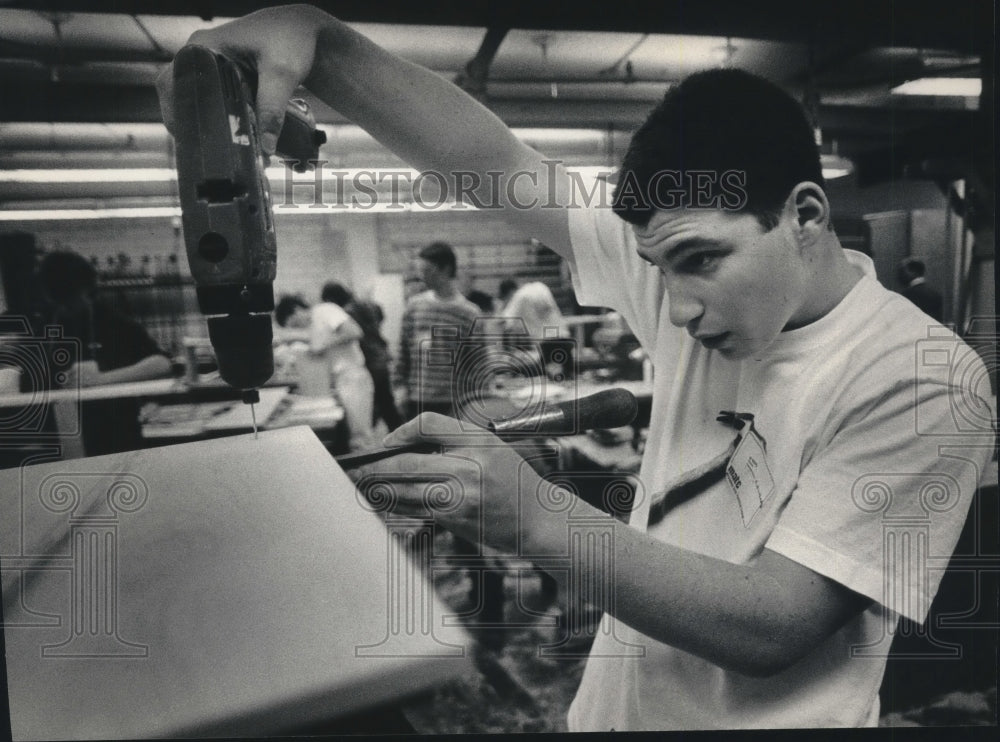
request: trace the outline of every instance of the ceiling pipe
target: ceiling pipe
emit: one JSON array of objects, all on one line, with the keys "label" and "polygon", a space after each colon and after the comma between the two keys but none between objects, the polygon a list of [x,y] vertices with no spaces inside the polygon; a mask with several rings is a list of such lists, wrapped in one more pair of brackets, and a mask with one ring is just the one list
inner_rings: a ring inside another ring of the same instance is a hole
[{"label": "ceiling pipe", "polygon": [[670,82],[627,82],[619,80],[614,82],[570,79],[562,81],[511,82],[500,79],[488,81],[486,88],[487,98],[491,100],[532,99],[549,99],[608,102],[619,101],[640,101],[648,104],[650,108],[661,100],[671,86]]},{"label": "ceiling pipe", "polygon": [[485,101],[487,94],[487,82],[490,66],[503,40],[508,32],[508,28],[490,26],[486,31],[479,48],[474,56],[465,66],[464,70],[454,80],[455,84],[480,101]]},{"label": "ceiling pipe", "polygon": [[67,150],[60,152],[37,150],[30,150],[22,152],[0,152],[0,176],[6,170],[46,170],[50,169],[71,170],[88,170],[108,168],[160,168],[175,167],[168,152],[133,152],[98,150]]},{"label": "ceiling pipe", "polygon": [[173,161],[168,151],[119,151],[99,150],[64,150],[60,151],[44,150],[0,151],[0,172],[5,170],[58,169],[136,168],[165,168],[174,167]]},{"label": "ceiling pipe", "polygon": [[111,123],[103,124],[48,122],[33,123],[0,123],[0,151],[43,150],[124,150],[137,151],[159,149],[166,150],[169,138],[163,124],[119,124]]},{"label": "ceiling pipe", "polygon": [[[130,84],[153,87],[168,62],[161,60],[100,58],[96,57],[70,64],[65,62],[59,74],[63,82],[101,84],[112,88],[126,81]],[[671,83],[661,77],[634,73],[583,75],[576,75],[564,70],[561,77],[520,76],[507,74],[488,76],[488,71],[481,81],[512,86],[587,83],[604,86],[610,96],[616,90],[637,83],[664,85]],[[15,81],[35,80],[48,81],[51,77],[50,63],[34,56],[12,56],[3,54],[7,49],[0,43],[0,78]],[[450,70],[431,70],[449,80],[471,93],[480,80],[478,76],[482,74],[482,63],[474,57],[460,73]]]}]

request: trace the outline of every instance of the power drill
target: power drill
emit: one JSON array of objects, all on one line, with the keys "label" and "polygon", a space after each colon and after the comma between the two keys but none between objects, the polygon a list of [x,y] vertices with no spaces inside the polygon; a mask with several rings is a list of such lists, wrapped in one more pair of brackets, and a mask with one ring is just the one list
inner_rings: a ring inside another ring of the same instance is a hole
[{"label": "power drill", "polygon": [[[274,308],[273,281],[276,275],[277,252],[269,186],[260,145],[254,105],[256,98],[256,75],[228,58],[203,46],[187,45],[176,54],[173,67],[176,159],[186,252],[195,283],[199,308],[207,319],[210,340],[215,351],[221,379],[242,392],[243,402],[252,403],[259,400],[258,388],[274,374],[271,315]],[[318,159],[319,146],[327,140],[324,132],[317,130],[314,117],[303,100],[290,102],[276,149],[281,157],[296,161],[295,170],[302,172]]]}]

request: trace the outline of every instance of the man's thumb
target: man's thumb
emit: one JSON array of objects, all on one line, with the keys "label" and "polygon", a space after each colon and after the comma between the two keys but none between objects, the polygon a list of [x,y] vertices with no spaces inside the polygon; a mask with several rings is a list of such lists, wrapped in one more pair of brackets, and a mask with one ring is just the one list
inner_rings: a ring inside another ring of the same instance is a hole
[{"label": "man's thumb", "polygon": [[295,82],[290,80],[286,81],[278,77],[272,77],[268,80],[260,79],[258,87],[256,106],[261,148],[265,157],[274,155],[278,138],[283,125],[286,108],[295,88]]}]

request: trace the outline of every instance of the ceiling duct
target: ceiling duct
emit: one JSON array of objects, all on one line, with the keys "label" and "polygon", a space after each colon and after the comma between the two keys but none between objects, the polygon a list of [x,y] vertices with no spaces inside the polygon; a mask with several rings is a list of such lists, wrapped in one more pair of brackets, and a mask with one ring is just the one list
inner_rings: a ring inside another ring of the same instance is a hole
[{"label": "ceiling duct", "polygon": [[119,124],[59,123],[39,122],[35,123],[0,123],[0,151],[45,150],[65,151],[70,150],[103,150],[146,151],[154,149],[167,149],[169,138],[163,124]]},{"label": "ceiling duct", "polygon": [[455,83],[469,94],[481,101],[485,102],[487,91],[487,82],[490,66],[500,46],[508,31],[507,27],[488,27],[476,55],[466,64],[463,72],[456,77]]}]

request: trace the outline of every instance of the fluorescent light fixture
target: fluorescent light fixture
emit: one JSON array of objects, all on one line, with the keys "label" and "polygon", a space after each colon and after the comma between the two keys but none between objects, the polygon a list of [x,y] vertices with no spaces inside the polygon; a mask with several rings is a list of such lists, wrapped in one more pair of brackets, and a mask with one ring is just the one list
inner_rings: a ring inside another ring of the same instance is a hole
[{"label": "fluorescent light fixture", "polygon": [[970,97],[979,97],[982,89],[982,80],[978,78],[934,77],[927,77],[905,82],[891,90],[892,94],[935,96]]},{"label": "fluorescent light fixture", "polygon": [[853,170],[853,168],[839,167],[841,168],[832,168],[824,167],[822,171],[823,178],[828,181],[849,175]]},{"label": "fluorescent light fixture", "polygon": [[[360,203],[315,205],[303,203],[290,207],[277,202],[272,207],[275,218],[282,219],[286,216],[329,216],[414,213],[452,213],[477,210],[474,206],[449,200],[437,202],[433,198],[419,204],[405,199],[376,199],[370,202],[367,195]],[[176,181],[176,172],[170,168],[110,169],[64,169],[0,171],[0,182],[43,183],[103,183],[152,181],[169,182]],[[110,205],[102,208],[26,209],[0,211],[0,222],[36,222],[110,219],[175,218],[182,216],[179,206],[123,207],[116,208]],[[403,185],[411,185],[420,174],[417,170],[406,168],[373,167],[369,168],[325,168],[324,182],[334,173],[346,180],[361,179],[371,186],[383,174],[390,174],[404,179]],[[272,181],[272,192],[279,193],[287,184],[286,179],[290,173],[292,185],[314,185],[313,172],[296,173],[282,166],[266,168],[267,177]],[[822,158],[824,179],[830,180],[853,172],[853,163],[845,157],[823,154]],[[607,180],[614,174],[615,168],[603,165],[589,166],[578,165],[565,168],[587,179]]]},{"label": "fluorescent light fixture", "polygon": [[[33,183],[38,184],[175,182],[177,177],[176,170],[171,168],[113,168],[87,169],[56,168],[52,169],[26,169],[0,170],[0,183]],[[269,179],[283,182],[289,172],[294,181],[307,183],[315,181],[312,171],[301,173],[294,172],[282,166],[268,166],[265,171]],[[399,173],[407,171],[401,168],[337,168],[329,167],[324,169],[337,173],[346,178],[363,177],[365,173],[375,173],[391,171]],[[411,179],[417,175],[416,169],[409,171]]]},{"label": "fluorescent light fixture", "polygon": [[[0,211],[0,222],[37,222],[112,219],[177,218],[182,216],[180,207],[134,207],[130,208],[62,209],[29,209]],[[452,200],[438,203],[429,203],[419,206],[411,202],[383,203],[376,202],[362,206],[344,206],[326,205],[318,207],[303,205],[293,208],[274,207],[275,218],[279,221],[286,217],[365,215],[385,213],[440,213],[471,212],[477,209],[473,206],[464,204],[460,205]]]},{"label": "fluorescent light fixture", "polygon": [[0,183],[26,183],[49,184],[72,183],[158,182],[168,182],[176,180],[176,170],[168,168],[122,168],[76,169],[64,168],[66,169],[26,169],[0,170]]},{"label": "fluorescent light fixture", "polygon": [[846,176],[850,174],[854,171],[854,163],[848,158],[835,154],[821,154],[820,158],[823,178],[827,181]]},{"label": "fluorescent light fixture", "polygon": [[[87,169],[55,168],[51,169],[24,169],[0,170],[0,183],[30,183],[41,184],[86,183],[176,182],[176,170],[169,168],[115,168]],[[420,171],[412,168],[385,166],[338,168],[327,164],[324,168],[325,180],[329,180],[332,174],[346,181],[363,180],[367,183],[384,176],[391,175],[411,183],[420,176]],[[311,184],[316,181],[313,171],[298,173],[282,165],[266,167],[265,172],[269,180],[281,183],[290,175],[294,183]],[[567,166],[567,170],[595,176],[610,171],[608,166]]]},{"label": "fluorescent light fixture", "polygon": [[[326,164],[322,170],[324,181],[329,181],[335,177],[346,182],[354,182],[361,179],[369,186],[378,179],[392,177],[412,183],[421,174],[418,170],[406,167],[383,166],[367,167],[336,167]],[[289,175],[294,183],[311,184],[316,182],[315,170],[309,170],[300,173],[285,165],[270,165],[264,170],[273,187],[275,182],[283,183]]]},{"label": "fluorescent light fixture", "polygon": [[91,209],[65,209],[49,210],[45,209],[29,210],[14,210],[0,211],[0,222],[87,220],[123,218],[160,218],[179,217],[181,213],[180,207],[147,207],[145,208],[113,208]]},{"label": "fluorescent light fixture", "polygon": [[609,180],[617,171],[617,167],[601,166],[569,166],[565,169],[569,172],[578,173],[587,178]]}]

